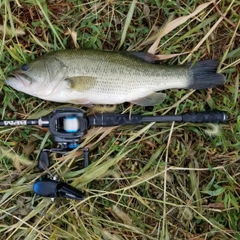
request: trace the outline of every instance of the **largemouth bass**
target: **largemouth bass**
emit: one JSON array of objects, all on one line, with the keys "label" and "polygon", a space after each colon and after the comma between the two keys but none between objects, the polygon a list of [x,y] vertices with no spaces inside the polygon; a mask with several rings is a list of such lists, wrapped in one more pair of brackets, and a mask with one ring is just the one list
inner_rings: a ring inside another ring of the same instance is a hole
[{"label": "largemouth bass", "polygon": [[202,89],[211,88],[225,83],[225,76],[216,72],[218,60],[207,60],[198,62],[193,66],[189,65],[171,66],[160,65],[155,63],[154,55],[148,53],[136,52],[118,52],[94,50],[63,50],[49,53],[30,62],[13,71],[7,78],[6,83],[15,89],[42,99],[51,101],[86,105],[99,104],[117,104],[125,102],[129,102],[143,106],[150,106],[161,103],[165,98],[165,94],[158,91],[166,89],[178,88],[183,89]]}]

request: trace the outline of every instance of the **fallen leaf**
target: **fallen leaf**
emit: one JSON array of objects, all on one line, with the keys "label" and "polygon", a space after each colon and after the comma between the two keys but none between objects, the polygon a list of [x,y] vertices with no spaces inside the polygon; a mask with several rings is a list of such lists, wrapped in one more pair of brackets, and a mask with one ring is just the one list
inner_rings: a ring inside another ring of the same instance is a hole
[{"label": "fallen leaf", "polygon": [[125,40],[127,35],[127,31],[129,26],[132,19],[133,14],[134,12],[135,6],[137,1],[135,0],[133,0],[131,4],[130,8],[128,12],[127,17],[125,21],[124,28],[122,32],[122,34],[120,42],[118,49],[120,49],[123,44]]},{"label": "fallen leaf", "polygon": [[225,208],[224,204],[219,202],[214,202],[216,203],[210,203],[206,206],[210,208],[220,209],[224,209]]},{"label": "fallen leaf", "polygon": [[11,28],[7,26],[0,25],[0,32],[2,32],[6,34],[6,35],[21,36],[25,34],[25,30],[21,28],[18,28],[14,29],[16,28]]},{"label": "fallen leaf", "polygon": [[132,225],[132,220],[123,210],[119,208],[115,205],[112,207],[112,210],[117,217],[122,220],[123,223],[127,225]]},{"label": "fallen leaf", "polygon": [[166,24],[166,26],[162,29],[161,30],[157,39],[156,40],[149,49],[148,52],[152,54],[155,54],[160,41],[162,37],[166,35],[173,30],[179,26],[184,23],[189,19],[194,17],[195,16],[211,4],[215,2],[215,0],[214,0],[207,3],[202,4],[197,7],[195,11],[190,14],[189,15],[180,17]]},{"label": "fallen leaf", "polygon": [[183,55],[188,53],[190,52],[182,52],[184,53],[172,54],[164,54],[166,55],[162,54],[154,55],[154,58],[157,60],[163,60],[172,58],[178,56]]},{"label": "fallen leaf", "polygon": [[71,37],[73,41],[74,45],[76,49],[79,49],[79,44],[77,42],[77,32],[73,30],[72,31],[69,27],[68,30],[63,34],[67,35],[71,35]]}]

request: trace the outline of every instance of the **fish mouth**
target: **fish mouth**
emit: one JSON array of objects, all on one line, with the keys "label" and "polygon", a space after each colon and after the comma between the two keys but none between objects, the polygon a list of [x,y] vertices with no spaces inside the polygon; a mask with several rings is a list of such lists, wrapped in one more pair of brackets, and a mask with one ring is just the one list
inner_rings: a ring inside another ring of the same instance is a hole
[{"label": "fish mouth", "polygon": [[24,85],[24,87],[28,87],[30,86],[32,82],[27,75],[26,75],[22,73],[11,73],[6,80],[6,83],[11,86],[11,85],[16,84],[17,81],[18,85]]}]

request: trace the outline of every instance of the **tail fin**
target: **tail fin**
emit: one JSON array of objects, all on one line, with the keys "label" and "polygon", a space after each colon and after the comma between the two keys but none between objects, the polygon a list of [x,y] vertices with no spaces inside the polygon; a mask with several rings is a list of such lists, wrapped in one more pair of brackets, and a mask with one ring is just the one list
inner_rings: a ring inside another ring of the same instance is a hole
[{"label": "tail fin", "polygon": [[195,63],[189,70],[189,71],[191,78],[191,82],[188,88],[191,89],[203,89],[216,87],[218,85],[223,85],[226,81],[226,79],[224,75],[216,72],[219,61],[217,60],[205,60]]}]

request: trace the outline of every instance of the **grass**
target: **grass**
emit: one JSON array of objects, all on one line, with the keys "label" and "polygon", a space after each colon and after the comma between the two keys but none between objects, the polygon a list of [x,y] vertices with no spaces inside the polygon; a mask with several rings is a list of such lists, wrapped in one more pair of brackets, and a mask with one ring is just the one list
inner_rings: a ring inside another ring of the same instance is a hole
[{"label": "grass", "polygon": [[[164,61],[170,64],[176,64],[210,58],[219,58],[221,62],[220,69],[227,77],[227,85],[215,89],[191,92],[186,90],[167,90],[167,99],[163,104],[148,108],[135,106],[131,109],[132,113],[140,113],[148,115],[217,109],[227,111],[229,115],[228,123],[219,127],[217,136],[209,136],[205,131],[214,127],[202,124],[152,123],[142,126],[129,126],[114,128],[102,128],[90,129],[80,145],[91,149],[91,165],[84,169],[79,168],[83,160],[80,153],[72,153],[63,158],[52,154],[51,174],[58,175],[65,181],[85,192],[86,198],[82,201],[57,199],[53,202],[49,199],[33,195],[32,188],[33,182],[42,175],[36,167],[36,160],[40,149],[54,146],[46,129],[31,127],[1,127],[0,132],[0,227],[1,239],[102,239],[106,240],[135,239],[240,239],[239,194],[240,126],[239,103],[239,64],[240,52],[239,17],[240,1],[219,0],[162,37],[157,46],[157,53],[162,55],[186,53]],[[62,104],[43,101],[16,91],[5,85],[4,80],[9,72],[16,66],[50,51],[66,48],[84,47],[97,49],[147,51],[170,20],[191,14],[203,1],[159,1],[155,0],[139,1],[63,1],[40,1],[36,0],[20,1],[1,0],[0,5],[0,67],[1,90],[0,94],[2,119],[23,118],[36,118],[47,114]],[[130,108],[126,103],[117,107],[117,112],[129,112]]]}]

